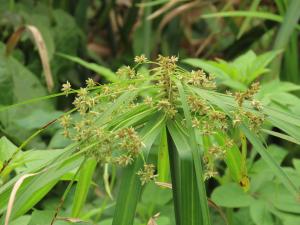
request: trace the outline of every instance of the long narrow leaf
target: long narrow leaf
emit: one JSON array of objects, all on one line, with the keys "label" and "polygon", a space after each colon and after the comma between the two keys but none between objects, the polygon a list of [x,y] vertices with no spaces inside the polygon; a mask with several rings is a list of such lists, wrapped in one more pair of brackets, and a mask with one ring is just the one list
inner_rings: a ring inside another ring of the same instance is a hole
[{"label": "long narrow leaf", "polygon": [[96,165],[97,164],[95,158],[91,158],[86,160],[79,173],[78,182],[76,188],[74,199],[73,201],[72,214],[73,217],[78,217],[84,205],[88,192],[89,188],[91,184],[92,178]]},{"label": "long narrow leaf", "polygon": [[268,152],[266,148],[263,145],[259,138],[254,135],[245,125],[242,125],[241,128],[247,138],[251,143],[254,147],[255,150],[260,154],[262,158],[269,166],[272,170],[274,174],[278,177],[289,191],[297,198],[299,197],[299,191],[297,187],[291,180],[278,164],[276,162]]},{"label": "long narrow leaf", "polygon": [[[124,169],[121,182],[120,189],[118,193],[117,201],[113,219],[113,225],[132,225],[133,223],[135,213],[137,204],[142,188],[141,181],[136,173],[142,168],[143,164],[143,159],[139,158],[131,165]],[[146,161],[150,150],[152,145],[157,137],[161,131],[164,124],[164,116],[161,114],[155,114],[152,118],[143,129],[141,132],[141,136],[143,137],[143,142],[145,145],[143,152]]]},{"label": "long narrow leaf", "polygon": [[[280,23],[283,23],[284,19],[282,16],[267,12],[260,12],[242,11],[229,11],[225,12],[222,12],[205,14],[200,17],[207,19],[211,18],[226,17],[250,17],[264,19],[269,20]],[[295,29],[300,30],[300,26],[298,24]],[[294,0],[296,1],[298,0]]]},{"label": "long narrow leaf", "polygon": [[178,89],[182,106],[187,124],[189,136],[190,136],[191,148],[192,153],[193,157],[194,167],[195,171],[199,197],[200,197],[201,213],[203,217],[203,224],[207,225],[211,224],[210,220],[210,216],[208,207],[207,200],[205,185],[204,181],[202,164],[201,159],[200,149],[197,143],[195,135],[195,132],[192,125],[192,120],[189,107],[187,103],[187,100],[184,89],[182,85],[179,81],[176,81],[176,85]]},{"label": "long narrow leaf", "polygon": [[169,167],[170,169],[169,160],[168,150],[167,135],[166,128],[163,129],[161,136],[161,140],[158,155],[158,161],[157,165],[158,173],[158,181],[163,182],[168,182],[169,174]]},{"label": "long narrow leaf", "polygon": [[191,148],[185,136],[174,122],[169,121],[168,126],[168,133],[169,131],[168,140],[171,172],[174,203],[176,222],[177,225],[188,225],[209,224],[209,221],[205,221],[202,214],[202,210],[201,201],[207,201],[206,196],[202,197],[203,196],[199,197],[196,172],[194,166],[194,161]]},{"label": "long narrow leaf", "polygon": [[109,81],[114,82],[118,81],[118,79],[116,75],[109,69],[103,66],[97,65],[99,64],[91,63],[87,62],[77,57],[68,55],[61,53],[57,53],[57,55],[64,58],[79,64],[84,67],[95,72],[100,75],[102,75],[105,79]]}]

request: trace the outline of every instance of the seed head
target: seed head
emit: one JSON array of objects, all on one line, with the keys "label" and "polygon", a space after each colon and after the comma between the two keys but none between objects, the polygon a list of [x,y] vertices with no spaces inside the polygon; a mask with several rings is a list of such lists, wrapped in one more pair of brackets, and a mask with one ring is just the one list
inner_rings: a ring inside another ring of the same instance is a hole
[{"label": "seed head", "polygon": [[252,106],[256,109],[260,111],[263,109],[262,104],[260,102],[256,100],[252,100],[251,103]]},{"label": "seed head", "polygon": [[96,86],[96,84],[93,79],[89,78],[86,80],[86,84],[88,88],[90,88]]},{"label": "seed head", "polygon": [[206,170],[204,174],[204,180],[207,180],[213,177],[215,177],[219,175],[218,172],[212,169],[210,170]]},{"label": "seed head", "polygon": [[144,168],[140,170],[140,171],[136,174],[140,176],[140,181],[141,179],[142,185],[143,185],[149,182],[155,178],[157,176],[155,175],[154,174],[155,170],[155,166],[152,164],[144,164]]},{"label": "seed head", "polygon": [[119,68],[117,72],[116,73],[118,76],[126,78],[134,78],[136,77],[136,73],[134,69],[129,66],[124,66],[120,68]]},{"label": "seed head", "polygon": [[146,105],[153,106],[153,101],[152,97],[147,96],[144,100],[144,102]]},{"label": "seed head", "polygon": [[80,88],[77,94],[78,97],[82,97],[83,98],[87,96],[88,94],[88,90],[85,88]]},{"label": "seed head", "polygon": [[60,120],[60,123],[62,127],[67,128],[70,126],[71,117],[68,113],[67,115],[62,116]]},{"label": "seed head", "polygon": [[67,82],[66,80],[66,83],[62,85],[62,87],[61,91],[64,92],[64,93],[67,97],[68,95],[71,90],[71,85],[68,80]]},{"label": "seed head", "polygon": [[121,166],[125,166],[130,165],[133,161],[133,159],[131,155],[124,155],[126,154],[122,155],[116,158],[116,160],[115,160],[117,164]]},{"label": "seed head", "polygon": [[173,106],[167,99],[163,99],[163,100],[158,101],[157,107],[158,105],[158,110],[162,110],[171,118],[172,118],[176,115],[177,111]]},{"label": "seed head", "polygon": [[144,56],[146,55],[141,54],[143,55],[137,56],[135,56],[134,61],[139,64],[146,63],[148,59]]}]

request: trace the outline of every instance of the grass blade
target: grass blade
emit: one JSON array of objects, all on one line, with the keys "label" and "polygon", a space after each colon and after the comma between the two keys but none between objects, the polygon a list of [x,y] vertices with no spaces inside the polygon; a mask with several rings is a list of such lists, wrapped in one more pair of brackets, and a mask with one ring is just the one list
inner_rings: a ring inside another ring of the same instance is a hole
[{"label": "grass blade", "polygon": [[77,63],[82,66],[97,73],[98,74],[103,76],[107,81],[116,82],[118,81],[118,79],[116,75],[109,69],[103,66],[97,65],[99,64],[91,63],[87,62],[77,57],[61,53],[57,53],[57,55],[61,57],[71,61]]},{"label": "grass blade", "polygon": [[[243,22],[240,29],[238,34],[237,37],[238,39],[242,36],[249,26],[251,19],[250,17],[247,17]],[[255,11],[257,8],[261,0],[256,0],[252,1],[252,2],[249,10],[251,11]]]},{"label": "grass blade", "polygon": [[177,225],[189,225],[208,224],[208,221],[203,221],[201,205],[201,201],[207,201],[206,195],[204,199],[199,197],[199,194],[197,184],[197,178],[193,160],[192,150],[187,141],[186,136],[182,133],[180,128],[178,128],[177,124],[172,121],[169,121],[168,126],[168,143],[169,147],[170,163],[172,182],[172,187],[173,193],[176,222]]},{"label": "grass blade", "polygon": [[[139,199],[142,188],[141,183],[137,174],[136,174],[143,165],[143,161],[142,158],[138,158],[133,164],[125,168],[123,174],[120,187],[118,194],[115,212],[114,213],[113,221],[112,225],[132,225],[134,219],[137,203]],[[141,136],[145,145],[143,152],[145,160],[147,160],[148,154],[151,148],[157,137],[162,130],[164,123],[164,115],[160,114],[155,114],[149,121],[145,126],[141,132],[140,136]]]},{"label": "grass blade", "polygon": [[267,134],[272,135],[272,136],[277,137],[284,140],[291,142],[292,143],[296,143],[294,144],[300,145],[300,142],[298,141],[294,138],[288,135],[286,135],[282,133],[277,132],[270,130],[262,129],[262,133],[263,132]]},{"label": "grass blade", "polygon": [[[274,48],[276,50],[281,49],[285,49],[288,44],[291,40],[291,37],[296,27],[298,30],[299,24],[298,26],[298,21],[300,17],[300,1],[298,0],[291,0],[289,3],[282,25],[281,25],[275,40],[273,49]],[[283,57],[278,57],[273,64],[273,68],[272,66],[274,76],[278,76],[280,72],[281,64],[281,58]],[[287,74],[284,76],[295,76],[298,74],[291,75]],[[291,54],[291,51],[288,52]],[[293,80],[295,79],[291,79],[291,81]],[[297,44],[297,39],[296,42]],[[297,70],[298,72],[298,67]]]},{"label": "grass blade", "polygon": [[[212,13],[202,15],[201,18],[207,19],[211,18],[230,17],[245,17],[256,18],[274,21],[275,22],[282,23],[284,22],[284,18],[282,16],[267,12],[260,12],[242,11],[228,11],[224,12]],[[300,25],[297,25],[295,29],[300,30]],[[294,0],[296,1],[298,0]]]},{"label": "grass blade", "polygon": [[299,27],[298,22],[298,21],[300,17],[300,1],[298,0],[291,0],[282,24],[276,37],[274,45],[274,49],[281,49],[285,48],[285,47],[289,41],[294,29]]},{"label": "grass blade", "polygon": [[195,132],[192,125],[192,120],[189,107],[187,103],[187,100],[184,89],[182,85],[179,81],[176,81],[176,85],[178,89],[182,106],[188,129],[188,133],[190,138],[192,155],[193,157],[194,167],[195,171],[198,190],[199,198],[200,198],[201,212],[203,219],[203,224],[207,225],[211,224],[210,220],[210,216],[208,207],[207,200],[205,185],[203,175],[203,170],[202,166],[200,150],[198,145],[196,141]]},{"label": "grass blade", "polygon": [[158,181],[161,182],[168,182],[169,178],[169,167],[170,169],[169,158],[168,150],[167,135],[166,128],[164,128],[161,135],[161,140],[158,155],[158,161],[157,165],[158,175]]},{"label": "grass blade", "polygon": [[73,202],[72,213],[72,217],[77,217],[79,216],[82,209],[86,200],[87,195],[92,181],[92,177],[97,164],[95,158],[91,158],[86,160],[79,173],[78,181]]},{"label": "grass blade", "polygon": [[297,198],[299,197],[299,191],[297,187],[290,179],[287,175],[271,156],[263,145],[259,138],[254,134],[244,125],[243,124],[240,128],[244,133],[247,138],[254,147],[254,148],[260,155],[264,161],[268,164],[270,168],[273,172],[282,182],[287,189]]}]

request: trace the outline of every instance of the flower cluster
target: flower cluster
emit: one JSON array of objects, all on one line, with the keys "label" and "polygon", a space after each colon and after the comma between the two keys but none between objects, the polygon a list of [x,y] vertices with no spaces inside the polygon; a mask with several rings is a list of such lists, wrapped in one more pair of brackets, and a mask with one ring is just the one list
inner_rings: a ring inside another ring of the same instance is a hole
[{"label": "flower cluster", "polygon": [[[142,142],[136,131],[132,128],[125,128],[115,131],[108,131],[104,129],[98,128],[93,128],[90,130],[85,132],[90,138],[86,138],[82,144],[81,148],[87,147],[96,143],[93,147],[89,148],[86,152],[86,156],[93,157],[100,163],[114,163],[121,166],[126,166],[132,163],[138,156],[140,152],[142,146]],[[88,132],[92,130],[94,132]]]},{"label": "flower cluster", "polygon": [[191,71],[189,75],[186,80],[187,80],[187,83],[196,87],[199,87],[207,89],[212,89],[216,88],[216,84],[212,75],[208,76],[207,76],[203,70],[199,70],[195,71]]},{"label": "flower cluster", "polygon": [[141,56],[137,56],[134,58],[134,62],[138,63],[139,64],[145,63],[149,60],[144,56],[146,55],[139,55]]},{"label": "flower cluster", "polygon": [[177,111],[174,106],[170,103],[171,102],[167,100],[169,99],[161,99],[163,100],[159,100],[157,104],[158,110],[163,110],[169,118],[173,118],[176,115]]},{"label": "flower cluster", "polygon": [[93,109],[98,102],[99,98],[96,97],[98,96],[89,95],[88,92],[87,88],[80,88],[80,89],[77,94],[77,96],[74,101],[73,103],[74,105],[78,110],[78,112],[82,115],[86,114],[89,110]]},{"label": "flower cluster", "polygon": [[227,151],[231,151],[230,150],[233,146],[233,140],[229,138],[226,138],[225,141],[222,146],[214,144],[211,145],[204,154],[203,158],[205,171],[204,174],[204,179],[206,180],[213,177],[217,176],[218,174],[217,170],[215,166],[217,161],[224,160],[226,156]]},{"label": "flower cluster", "polygon": [[210,108],[205,101],[199,98],[198,98],[194,95],[189,95],[187,101],[188,99],[188,103],[192,112],[197,113],[200,115],[204,115],[207,114]]},{"label": "flower cluster", "polygon": [[142,146],[142,142],[140,138],[134,129],[132,127],[130,128],[126,128],[119,130],[114,138],[119,141],[118,142],[118,146],[122,152],[126,152],[120,156],[116,158],[116,162],[120,165],[125,166],[129,164],[133,161],[133,159],[137,157],[140,152],[140,150]]},{"label": "flower cluster", "polygon": [[[187,97],[187,101],[191,114],[193,128],[208,140],[210,147],[206,149],[203,158],[205,165],[205,179],[218,175],[215,166],[217,161],[224,160],[226,153],[233,147],[233,140],[227,138],[221,147],[216,140],[215,135],[228,133],[233,127],[245,122],[252,131],[259,131],[264,122],[264,116],[260,102],[254,99],[255,94],[259,91],[259,83],[253,83],[248,90],[227,95],[233,96],[236,102],[237,107],[231,103],[229,107],[235,107],[234,111],[228,112],[223,108],[201,95],[201,91],[208,93],[215,93],[216,83],[213,76],[201,70],[188,72],[176,64],[179,59],[175,56],[167,57],[159,55],[154,63],[142,55],[134,57],[135,67],[126,66],[122,67],[115,73],[121,80],[112,84],[99,85],[92,79],[86,80],[86,87],[74,91],[69,82],[63,85],[62,90],[65,95],[77,93],[73,103],[78,113],[73,118],[68,114],[62,117],[60,121],[66,137],[81,143],[80,149],[86,148],[86,155],[95,157],[100,163],[112,163],[122,166],[130,165],[139,155],[143,144],[135,128],[144,126],[144,121],[139,124],[134,123],[136,127],[125,127],[113,122],[117,116],[117,121],[123,121],[122,114],[136,112],[132,110],[140,106],[144,109],[154,109],[164,112],[168,120],[181,117],[176,114],[182,114],[183,109],[176,82],[181,82]],[[143,169],[138,172],[142,185],[154,179],[155,167],[151,164],[145,164]],[[143,76],[143,71],[138,68],[144,64],[150,64],[149,75]],[[137,93],[132,97],[119,99],[123,93]],[[118,101],[118,108],[113,104]],[[143,90],[149,87],[150,91]],[[186,126],[185,119],[182,124]]]},{"label": "flower cluster", "polygon": [[248,111],[247,111],[245,112],[244,113],[244,114],[248,121],[248,124],[251,130],[257,132],[259,131],[265,120],[265,119],[264,115],[259,114]]},{"label": "flower cluster", "polygon": [[62,88],[61,90],[67,97],[68,95],[71,90],[71,85],[68,80],[67,82],[66,80],[66,83],[62,85]]},{"label": "flower cluster", "polygon": [[155,69],[158,79],[157,86],[159,87],[159,91],[162,96],[160,100],[157,101],[157,105],[159,109],[159,110],[163,110],[166,114],[168,117],[173,118],[177,112],[177,110],[175,104],[178,95],[176,86],[173,81],[172,76],[177,73],[176,72],[177,67],[176,63],[178,60],[178,58],[174,56],[168,57],[166,57],[159,55],[157,62],[159,66]]},{"label": "flower cluster", "polygon": [[191,96],[188,96],[188,103],[190,107],[192,114],[193,117],[192,122],[193,127],[200,129],[203,135],[211,135],[219,131],[223,132],[227,131],[228,127],[228,119],[225,113],[221,111],[217,110],[216,110],[210,106],[203,100],[193,95],[189,95]]},{"label": "flower cluster", "polygon": [[253,99],[254,95],[259,91],[259,82],[254,82],[256,83],[251,84],[250,88],[244,92],[239,92],[235,93],[235,98],[240,108],[242,106],[244,101],[246,100],[250,100]]},{"label": "flower cluster", "polygon": [[152,164],[144,164],[144,168],[142,169],[136,174],[140,176],[140,178],[142,185],[143,185],[154,179],[155,179],[156,175],[154,174],[155,172],[155,166]]},{"label": "flower cluster", "polygon": [[135,78],[137,74],[136,73],[135,69],[134,69],[129,66],[124,66],[120,68],[119,68],[117,72],[115,73],[121,78],[126,79],[130,78],[131,79]]},{"label": "flower cluster", "polygon": [[[201,133],[209,138],[214,137],[214,134],[219,133],[227,133],[230,127],[235,127],[242,123],[246,123],[251,130],[255,132],[259,131],[264,122],[264,116],[262,112],[262,107],[259,101],[255,100],[254,95],[259,91],[259,84],[254,82],[249,89],[244,92],[239,92],[234,95],[238,106],[235,111],[228,115],[215,105],[214,106],[207,103],[207,101],[194,94],[190,94],[187,99],[188,104],[190,108],[192,116],[192,126],[200,131]],[[217,171],[215,167],[217,161],[224,160],[227,151],[230,150],[233,145],[233,140],[227,138],[224,145],[220,146],[214,144],[207,149],[203,157],[205,165],[205,180],[217,175]],[[191,79],[187,82],[192,85],[204,88],[209,88],[204,85],[203,79],[198,78],[196,81],[195,77],[192,81]],[[245,100],[250,107],[251,108],[242,107]],[[199,72],[197,77],[205,77],[203,72]]]},{"label": "flower cluster", "polygon": [[177,67],[176,62],[177,64],[178,59],[179,58],[175,56],[171,56],[171,57],[159,55],[157,59],[157,61],[161,68],[166,71],[170,72],[174,71]]},{"label": "flower cluster", "polygon": [[[63,128],[63,132],[64,136],[80,143],[80,149],[86,149],[85,152],[87,156],[95,157],[99,163],[113,163],[124,166],[130,164],[139,154],[143,143],[134,128],[130,127],[121,128],[117,130],[111,130],[102,123],[105,121],[100,121],[99,118],[106,120],[107,122],[112,120],[114,116],[131,108],[136,106],[132,101],[128,101],[128,107],[121,107],[113,111],[108,115],[104,116],[103,112],[109,109],[119,95],[126,90],[132,90],[132,85],[121,87],[118,85],[99,85],[91,79],[87,79],[86,82],[86,87],[75,91],[77,94],[73,103],[79,115],[76,115],[72,118],[70,114],[66,114],[60,118],[60,123]],[[67,95],[70,91],[71,86],[68,81],[67,83],[63,85],[62,91]]]},{"label": "flower cluster", "polygon": [[[236,126],[242,123],[243,121],[247,123],[250,129],[255,132],[258,132],[263,124],[265,119],[264,115],[262,112],[262,106],[260,102],[254,99],[254,95],[259,91],[259,83],[257,82],[251,85],[249,89],[244,92],[239,92],[235,93],[235,99],[238,105],[238,109],[234,112],[233,113],[234,118],[233,121],[233,126]],[[250,103],[254,110],[250,110],[246,111],[242,106],[245,101],[246,100],[252,101]]]}]

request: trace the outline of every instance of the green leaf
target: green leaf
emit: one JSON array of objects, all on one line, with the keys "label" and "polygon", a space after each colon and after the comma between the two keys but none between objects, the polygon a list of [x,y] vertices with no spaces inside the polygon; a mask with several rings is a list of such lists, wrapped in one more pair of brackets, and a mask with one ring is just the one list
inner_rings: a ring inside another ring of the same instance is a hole
[{"label": "green leaf", "polygon": [[[143,166],[143,159],[139,158],[131,165],[126,167],[123,172],[121,182],[120,189],[118,193],[116,206],[113,219],[113,225],[132,225],[133,223],[135,213],[138,200],[139,199],[142,187],[138,175],[136,174]],[[164,125],[164,116],[160,113],[154,115],[144,127],[140,134],[145,145],[143,149],[143,154],[146,161],[153,143],[157,137],[161,132]]]},{"label": "green leaf", "polygon": [[131,91],[133,92],[126,92],[124,93],[113,102],[112,103],[108,103],[111,104],[107,108],[98,118],[96,122],[97,122],[99,126],[100,126],[106,123],[110,118],[112,113],[121,107],[125,105],[125,103],[128,103],[136,97],[137,93],[136,91]]},{"label": "green leaf", "polygon": [[155,109],[151,108],[149,110],[147,106],[142,105],[137,107],[132,110],[128,111],[127,113],[123,113],[123,114],[115,118],[110,124],[111,127],[116,130],[122,127],[128,127],[132,126],[139,125],[145,122],[152,116],[155,111]]},{"label": "green leaf", "polygon": [[283,56],[282,68],[280,76],[281,79],[299,84],[299,58],[299,54],[298,50],[299,46],[298,39],[298,32],[296,31],[295,30],[291,36]]},{"label": "green leaf", "polygon": [[[300,212],[300,206],[297,198],[296,198],[289,193],[286,188],[283,184],[277,184],[273,181],[269,181],[264,183],[264,184],[257,192],[261,197],[263,199],[267,202],[268,202],[274,207],[282,212],[292,213],[299,214]],[[299,174],[297,177],[298,181],[299,179]]]},{"label": "green leaf", "polygon": [[115,74],[109,69],[103,66],[97,65],[99,64],[91,63],[87,62],[77,57],[68,55],[61,53],[55,53],[59,56],[69,60],[73,62],[77,63],[86,68],[95,72],[100,75],[101,75],[108,81],[115,82],[119,80]]},{"label": "green leaf", "polygon": [[[33,177],[27,178],[22,185],[18,191],[11,216],[12,219],[16,218],[24,214],[30,209],[48,193],[64,174],[79,166],[82,161],[82,157],[79,155],[74,155],[76,156],[70,157],[59,163],[49,167],[45,173],[45,171]],[[2,213],[5,208],[9,197],[10,192],[9,185],[4,189],[0,188],[1,210]]]},{"label": "green leaf", "polygon": [[[254,148],[260,155],[267,164],[272,171],[281,181],[292,194],[297,197],[299,193],[297,186],[293,183],[274,159],[268,152],[264,146],[261,141],[246,125],[242,125],[240,128],[250,142]],[[269,107],[264,107],[264,113],[269,116],[267,119],[273,123],[278,123],[278,118],[286,121],[286,123],[282,122],[278,127],[282,130],[282,125],[292,129],[295,138],[300,141],[300,137],[295,137],[300,135],[295,133],[300,123],[299,119],[293,115],[285,113],[281,111],[275,110]],[[229,115],[232,110],[233,112],[235,108],[234,104],[233,99],[228,97],[221,94],[217,94],[213,92],[193,88],[197,94],[206,99],[211,103],[216,105]],[[272,120],[275,115],[277,118]]]},{"label": "green leaf", "polygon": [[11,218],[15,218],[26,213],[30,209],[48,193],[59,180],[61,176],[62,176],[69,171],[79,166],[82,161],[82,157],[80,157],[70,160],[68,160],[64,163],[58,167],[53,168],[46,172],[34,177],[28,181],[28,185],[22,185],[18,192],[20,192],[15,202],[12,213]]},{"label": "green leaf", "polygon": [[293,164],[297,172],[300,174],[300,159],[293,159]]},{"label": "green leaf", "polygon": [[161,141],[159,146],[158,157],[157,167],[158,173],[158,181],[163,182],[168,182],[169,178],[169,171],[170,167],[169,160],[168,149],[167,136],[166,127],[162,132],[161,137]]},{"label": "green leaf", "polygon": [[[296,49],[290,49],[290,45],[288,49],[288,54],[292,54],[294,50],[295,54],[293,55],[297,60],[297,47],[298,49],[297,42],[297,38],[298,34],[294,33],[295,29],[299,29],[299,25],[298,23],[300,16],[300,1],[296,0],[290,0],[289,3],[283,22],[281,25],[277,35],[275,39],[274,46],[273,48],[276,50],[279,49],[285,49],[289,43],[293,44],[295,45],[291,47]],[[294,66],[292,67],[297,69],[296,70],[292,71],[297,73],[295,74],[285,74],[280,77],[285,77],[287,80],[292,81],[300,81],[297,77],[298,68],[297,68],[298,64],[299,63],[295,62],[295,65],[291,64],[293,62],[291,58],[285,58],[285,64],[287,65]],[[273,67],[273,71],[274,77],[278,75],[280,75],[281,61],[281,57],[274,62]],[[291,61],[287,63],[286,59],[291,59]],[[293,37],[294,42],[291,42],[291,37]],[[285,70],[286,72],[290,72],[289,70]],[[284,56],[288,56],[287,54]]]},{"label": "green leaf", "polygon": [[[174,122],[168,121],[168,131],[169,133],[168,140],[171,174],[175,213],[176,220],[176,224],[185,225],[210,224],[209,217],[208,221],[203,218],[201,201],[207,201],[206,196],[199,196],[199,193],[197,185],[197,177],[195,171],[191,147],[189,146],[188,141],[186,137],[181,131],[179,127]],[[200,182],[204,183],[202,178]]]},{"label": "green leaf", "polygon": [[51,222],[55,214],[55,211],[46,211],[34,210],[32,214],[31,220],[30,221],[28,225],[38,225],[47,224],[51,224]]},{"label": "green leaf", "polygon": [[[279,146],[275,145],[271,145],[267,147],[266,150],[276,163],[276,164],[280,165],[288,153],[286,150]],[[266,161],[261,158],[261,159],[258,160],[254,162],[250,169],[252,173],[256,173],[258,174],[266,170],[271,171],[271,170]]]},{"label": "green leaf", "polygon": [[280,138],[280,139],[288,141],[294,143],[298,145],[300,145],[300,142],[298,141],[294,138],[288,135],[285,135],[285,134],[273,131],[264,129],[262,129],[262,133],[263,132],[272,136]]},{"label": "green leaf", "polygon": [[9,223],[11,225],[28,225],[29,221],[31,220],[31,216],[27,215],[23,216],[22,216],[17,219],[14,220]]},{"label": "green leaf", "polygon": [[[274,22],[283,23],[284,19],[281,16],[267,12],[260,12],[242,11],[227,11],[225,12],[211,13],[202,15],[201,17],[205,19],[213,18],[226,17],[248,17],[257,18],[274,21]],[[295,27],[299,30],[300,28],[299,24]]]},{"label": "green leaf", "polygon": [[259,139],[244,125],[242,125],[241,128],[247,138],[254,147],[255,150],[260,154],[263,159],[268,165],[269,167],[272,171],[281,181],[290,192],[291,193],[296,197],[300,194],[297,187],[290,179],[282,169],[280,166],[268,152]]},{"label": "green leaf", "polygon": [[[24,101],[33,98],[37,96],[43,96],[47,94],[46,89],[42,85],[40,81],[35,74],[34,74],[27,68],[15,59],[15,58],[11,56],[7,58],[4,58],[3,62],[5,62],[0,69],[0,73],[4,70],[5,76],[9,76],[13,83],[10,90],[6,90],[7,86],[3,89],[1,89],[1,93],[6,93],[7,95],[4,99],[1,95],[0,105],[3,104],[10,103],[8,104]],[[23,127],[18,124],[16,124],[16,120],[26,117],[35,111],[37,106],[40,109],[51,111],[53,110],[53,105],[50,104],[50,102],[44,101],[45,102],[40,102],[33,107],[28,105],[21,108],[17,108],[6,111],[0,113],[0,120],[2,125],[2,129],[7,135],[18,143],[20,143],[30,135],[32,131],[26,127]],[[0,61],[2,62],[3,45],[0,42]],[[0,106],[0,112],[3,108],[6,109],[10,106]],[[9,100],[11,97],[13,101]],[[8,102],[1,102],[8,100]],[[1,79],[1,73],[0,75],[0,81]],[[44,145],[41,146],[45,147]],[[1,88],[1,82],[0,85]]]},{"label": "green leaf", "polygon": [[214,189],[214,190],[211,197],[212,201],[218,205],[218,206],[225,207],[234,208],[241,207],[245,207],[249,206],[253,203],[254,199],[249,195],[245,192],[243,190],[238,184],[234,183],[227,183]]},{"label": "green leaf", "polygon": [[[232,178],[235,182],[240,182],[241,180],[246,174],[243,168],[242,167],[242,155],[239,149],[235,143],[230,150],[229,148],[226,152],[225,162],[229,170],[229,172]],[[224,146],[225,144],[225,135],[221,133],[218,133],[213,136],[217,139],[217,141],[220,146]]]},{"label": "green leaf", "polygon": [[217,80],[218,81],[223,84],[234,89],[241,90],[245,90],[246,86],[242,83],[237,80],[231,79],[231,71],[226,71],[223,67],[222,69],[221,65],[215,62],[211,61],[206,61],[199,59],[190,58],[182,60],[182,62],[190,65],[196,67],[200,68],[215,76],[216,76]]},{"label": "green leaf", "polygon": [[287,9],[287,11],[282,24],[280,28],[276,37],[274,45],[274,49],[281,49],[285,48],[285,47],[289,41],[291,35],[295,28],[299,29],[298,21],[300,17],[300,1],[296,0],[291,0]]},{"label": "green leaf", "polygon": [[276,57],[282,53],[282,50],[274,50],[262,54],[256,57],[254,61],[251,64],[248,69],[247,79],[248,83],[249,84],[255,80],[258,77],[270,71],[266,68]]},{"label": "green leaf", "polygon": [[86,160],[79,173],[78,180],[76,187],[75,195],[74,197],[72,209],[72,217],[79,217],[81,211],[83,207],[86,200],[89,189],[92,181],[92,177],[97,164],[96,160],[93,158],[91,158]]},{"label": "green leaf", "polygon": [[[33,167],[35,168],[30,167],[22,172],[22,173],[18,174],[7,182],[4,185],[0,186],[0,213],[3,213],[7,206],[8,200],[13,186],[17,181],[19,179],[24,175],[30,173],[35,173],[43,169],[48,168],[46,169],[54,168],[61,165],[62,164],[67,160],[69,159],[70,155],[71,154],[75,151],[75,147],[77,147],[78,143],[74,144],[72,144],[64,149],[59,155],[52,160],[51,160],[46,164],[41,165],[38,167]],[[26,182],[30,182],[28,181],[32,179],[32,177],[26,179],[24,183],[21,185],[26,185]],[[78,157],[78,154],[71,158]],[[20,190],[19,188],[18,193],[22,192]]]},{"label": "green leaf", "polygon": [[[251,18],[252,17],[249,17],[245,19],[242,24],[239,30],[239,32],[237,36],[238,40],[248,28],[250,26]],[[249,11],[256,11],[257,8],[261,0],[254,0],[254,2],[253,0],[249,9]]]},{"label": "green leaf", "polygon": [[[28,150],[23,153],[22,160],[24,161],[25,169],[24,168],[25,171],[38,169],[39,167],[47,165],[64,153],[65,150],[63,149],[52,149],[50,150]],[[47,155],[47,157],[44,156]]]},{"label": "green leaf", "polygon": [[256,79],[256,78],[269,71],[266,67],[275,57],[279,55],[282,51],[279,50],[275,51],[270,51],[258,56],[251,50],[238,57],[232,62],[227,62],[218,58],[216,61],[206,61],[199,59],[186,59],[181,62],[186,63],[195,67],[199,67],[212,74],[216,76],[218,82],[234,89],[241,90],[245,90],[248,85]]},{"label": "green leaf", "polygon": [[11,104],[13,103],[14,91],[13,76],[12,78],[11,73],[7,66],[8,62],[7,58],[3,57],[5,56],[0,55],[0,91],[1,89],[0,96],[0,105],[6,105]]},{"label": "green leaf", "polygon": [[[1,137],[0,142],[0,163],[5,161],[9,159],[10,159],[13,154],[17,149],[17,147],[10,141],[5,137]],[[1,164],[0,164],[0,168],[1,168]]]},{"label": "green leaf", "polygon": [[[170,189],[162,188],[153,183],[148,183],[150,184],[147,184],[143,191],[141,199],[143,203],[147,204],[145,205],[150,205],[152,204],[156,206],[163,206],[165,205],[172,200],[172,192]],[[155,197],[155,198],[153,197],[154,195]]]},{"label": "green leaf", "polygon": [[[297,125],[299,124],[291,124],[292,121],[297,120],[296,118],[288,117],[288,113],[287,116],[284,120],[279,119],[276,114],[271,114],[268,119],[271,123],[274,126],[280,129],[285,132],[297,141],[299,142],[300,140],[300,127]],[[281,115],[280,116],[281,118]]]},{"label": "green leaf", "polygon": [[[250,214],[249,212],[249,208],[241,208],[236,212],[234,213],[232,217],[233,217],[234,225],[254,225],[254,224],[251,220]],[[229,215],[230,217],[230,214]]]},{"label": "green leaf", "polygon": [[250,214],[252,219],[255,223],[257,225],[273,225],[274,223],[274,221],[270,212],[268,209],[269,207],[266,202],[265,202],[261,200],[256,200],[252,202],[250,208]]},{"label": "green leaf", "polygon": [[[201,153],[200,147],[197,142],[194,129],[192,125],[192,120],[189,107],[187,103],[187,99],[185,93],[185,91],[181,83],[177,79],[175,82],[178,89],[181,103],[184,114],[186,120],[186,124],[188,129],[189,140],[192,154],[194,167],[196,178],[197,185],[198,195],[200,199],[201,211],[203,222],[203,224],[207,225],[211,224],[210,216],[207,201],[206,190],[204,181],[202,163],[201,158],[201,154],[203,153],[203,149]],[[174,139],[173,141],[176,143]]]},{"label": "green leaf", "polygon": [[134,33],[133,36],[133,43],[134,55],[139,55],[143,54],[148,58],[150,58],[150,53],[151,53],[155,43],[153,40],[152,27],[152,20],[147,19],[147,17],[151,14],[152,8],[153,7],[146,7],[148,8],[144,8],[144,11],[140,25],[136,28]]},{"label": "green leaf", "polygon": [[40,109],[37,109],[30,114],[30,115],[19,118],[15,120],[16,125],[23,127],[29,130],[39,129],[40,128],[44,126],[48,123],[60,117],[63,113],[64,112],[58,111],[52,111]]}]

